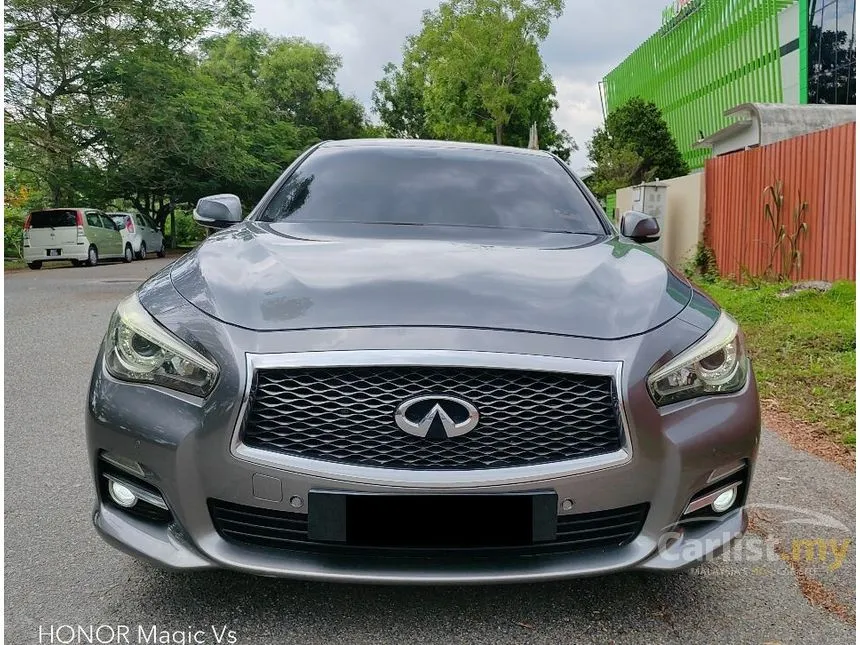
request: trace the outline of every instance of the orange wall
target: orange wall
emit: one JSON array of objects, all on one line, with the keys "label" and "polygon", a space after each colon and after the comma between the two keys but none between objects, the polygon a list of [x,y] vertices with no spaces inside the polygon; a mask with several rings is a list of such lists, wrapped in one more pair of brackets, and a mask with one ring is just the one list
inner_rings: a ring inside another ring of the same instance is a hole
[{"label": "orange wall", "polygon": [[[761,275],[767,266],[775,236],[764,214],[765,188],[782,179],[784,201],[782,219],[791,233],[792,211],[800,199],[809,203],[804,218],[809,228],[800,241],[801,267],[791,275],[794,280],[823,279],[855,279],[855,241],[856,219],[855,188],[855,122],[765,146],[710,159],[705,166],[706,177],[705,240],[715,253],[720,274],[740,276],[742,263],[753,275]],[[781,265],[778,258],[773,266],[778,271]]]}]

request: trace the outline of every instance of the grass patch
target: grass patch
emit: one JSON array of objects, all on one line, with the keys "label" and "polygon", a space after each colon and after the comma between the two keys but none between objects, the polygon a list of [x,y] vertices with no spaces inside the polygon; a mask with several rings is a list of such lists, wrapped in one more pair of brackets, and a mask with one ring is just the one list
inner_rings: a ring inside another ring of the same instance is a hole
[{"label": "grass patch", "polygon": [[855,420],[856,416],[855,381],[856,354],[855,313],[856,288],[854,282],[838,282],[826,293],[804,291],[783,299],[775,295],[788,285],[763,284],[757,289],[724,282],[698,285],[739,321],[745,334],[763,400],[772,400],[778,409],[802,421],[824,428],[835,440],[851,446],[855,446]]}]

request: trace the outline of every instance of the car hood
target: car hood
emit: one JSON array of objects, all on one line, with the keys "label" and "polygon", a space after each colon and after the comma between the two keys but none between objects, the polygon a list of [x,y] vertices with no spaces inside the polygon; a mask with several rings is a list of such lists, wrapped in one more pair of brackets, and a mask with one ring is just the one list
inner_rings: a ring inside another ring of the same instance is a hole
[{"label": "car hood", "polygon": [[199,309],[225,323],[260,331],[379,326],[452,326],[538,332],[602,339],[617,339],[647,332],[680,313],[692,298],[691,285],[666,266],[651,250],[616,237],[523,231],[385,225],[265,224],[247,222],[218,233],[173,265],[170,278],[179,293]]}]

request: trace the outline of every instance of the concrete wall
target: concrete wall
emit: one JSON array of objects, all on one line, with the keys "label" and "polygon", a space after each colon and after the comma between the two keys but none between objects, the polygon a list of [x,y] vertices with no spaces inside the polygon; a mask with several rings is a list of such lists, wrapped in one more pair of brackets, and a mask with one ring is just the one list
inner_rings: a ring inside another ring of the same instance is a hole
[{"label": "concrete wall", "polygon": [[[659,182],[667,187],[667,210],[665,224],[661,234],[663,243],[663,256],[673,266],[680,267],[694,252],[703,232],[705,207],[705,173],[699,172],[685,176]],[[633,200],[633,187],[627,187],[616,191],[616,222],[620,222],[620,217],[625,211],[630,210]]]}]

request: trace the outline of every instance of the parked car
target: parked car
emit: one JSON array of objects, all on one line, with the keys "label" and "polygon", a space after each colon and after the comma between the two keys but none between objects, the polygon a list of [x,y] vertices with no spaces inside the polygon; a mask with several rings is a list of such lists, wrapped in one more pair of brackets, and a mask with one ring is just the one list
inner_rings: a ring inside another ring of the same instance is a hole
[{"label": "parked car", "polygon": [[23,251],[24,259],[30,269],[40,269],[44,262],[61,261],[71,261],[76,267],[85,264],[93,267],[102,259],[120,258],[127,262],[133,261],[133,253],[130,243],[125,242],[117,224],[104,213],[96,209],[76,208],[56,208],[32,211],[25,220],[23,236]]},{"label": "parked car", "polygon": [[454,142],[376,139],[326,142],[308,150],[288,168],[245,220],[238,196],[220,194],[198,200],[194,218],[219,232],[153,277],[118,305],[96,360],[87,397],[86,428],[96,494],[93,522],[106,541],[136,556],[181,570],[225,568],[258,574],[348,582],[451,584],[541,581],[629,570],[678,571],[716,554],[746,531],[745,503],[759,447],[760,409],[755,380],[737,322],[644,244],[660,237],[658,222],[644,213],[626,212],[616,230],[586,187],[559,158],[547,152]]},{"label": "parked car", "polygon": [[160,257],[165,257],[166,253],[163,236],[154,221],[146,215],[134,213],[111,212],[107,214],[120,226],[124,239],[130,243],[137,259],[144,260],[149,252],[154,252]]}]

